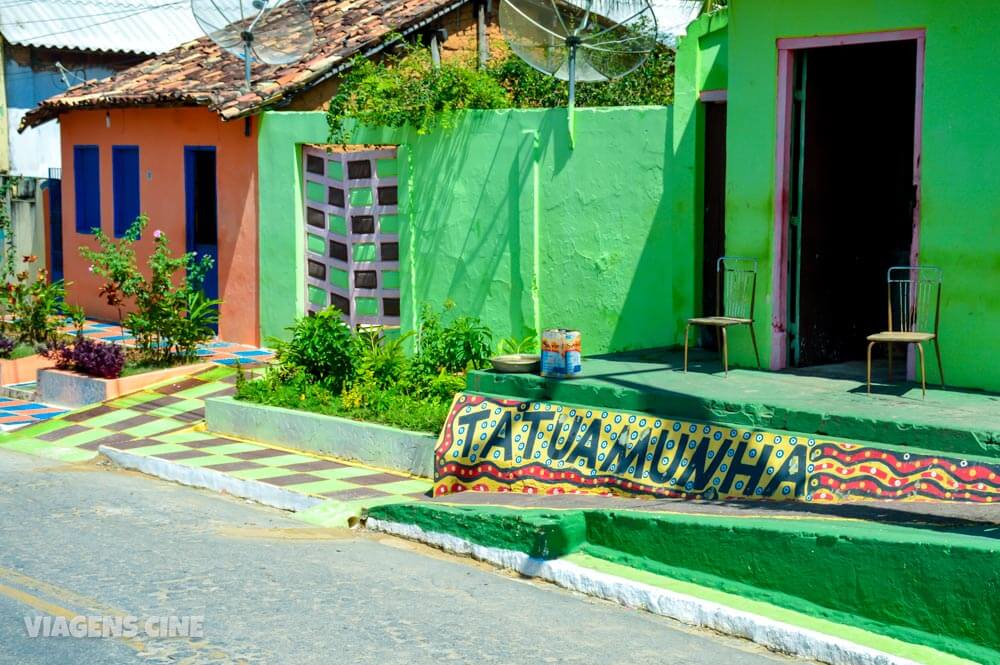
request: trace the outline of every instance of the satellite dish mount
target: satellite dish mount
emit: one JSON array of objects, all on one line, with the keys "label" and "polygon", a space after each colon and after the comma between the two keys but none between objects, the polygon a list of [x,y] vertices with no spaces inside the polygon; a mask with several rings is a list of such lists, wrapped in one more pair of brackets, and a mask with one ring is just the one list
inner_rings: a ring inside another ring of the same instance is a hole
[{"label": "satellite dish mount", "polygon": [[657,43],[657,24],[649,0],[502,0],[499,15],[501,32],[515,54],[532,67],[546,74],[568,82],[568,126],[571,148],[575,142],[574,116],[577,81],[608,81],[626,75],[642,65]]},{"label": "satellite dish mount", "polygon": [[252,64],[254,60],[270,65],[281,65],[296,62],[308,54],[316,39],[309,11],[301,0],[191,0],[192,11],[196,20],[209,38],[213,40],[220,48],[244,60],[244,87],[248,92],[252,86]]}]

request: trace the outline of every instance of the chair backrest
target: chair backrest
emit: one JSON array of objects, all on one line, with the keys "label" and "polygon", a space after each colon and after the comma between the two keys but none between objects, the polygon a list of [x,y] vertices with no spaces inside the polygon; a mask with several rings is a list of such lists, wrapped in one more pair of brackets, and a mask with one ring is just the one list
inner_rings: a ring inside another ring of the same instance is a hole
[{"label": "chair backrest", "polygon": [[721,316],[737,318],[753,319],[754,315],[757,268],[757,259],[745,257],[729,256],[722,256],[717,261],[717,275],[716,316]]},{"label": "chair backrest", "polygon": [[937,334],[939,321],[942,272],[940,268],[929,266],[896,266],[887,270],[888,310],[888,330],[902,332],[920,332]]}]

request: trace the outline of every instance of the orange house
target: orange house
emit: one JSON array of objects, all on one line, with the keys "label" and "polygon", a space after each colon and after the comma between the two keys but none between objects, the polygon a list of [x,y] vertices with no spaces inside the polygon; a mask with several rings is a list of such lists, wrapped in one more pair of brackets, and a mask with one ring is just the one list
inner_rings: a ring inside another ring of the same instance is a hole
[{"label": "orange house", "polygon": [[204,36],[102,80],[85,82],[45,101],[22,118],[21,130],[58,118],[61,124],[62,178],[62,266],[70,303],[82,306],[90,317],[115,321],[119,313],[99,296],[101,281],[80,254],[79,247],[95,247],[91,229],[100,228],[110,237],[121,237],[138,214],[148,214],[151,223],[136,246],[140,264],[148,257],[156,230],[166,233],[175,252],[192,251],[213,256],[216,265],[204,281],[207,295],[221,298],[219,336],[226,341],[260,345],[260,306],[259,253],[266,250],[266,239],[258,238],[258,172],[257,115],[266,110],[300,111],[321,109],[334,94],[341,76],[355,56],[376,56],[398,35],[431,40],[446,54],[475,53],[485,36],[486,4],[472,0],[404,0],[387,8],[381,0],[363,0],[346,11],[338,0],[318,0],[308,6],[317,37],[310,53],[296,63],[271,67],[257,62],[252,68],[252,89],[245,89],[243,63]]},{"label": "orange house", "polygon": [[89,263],[81,256],[78,247],[97,248],[90,229],[97,225],[109,236],[119,237],[139,212],[148,215],[151,223],[136,246],[139,257],[147,256],[153,247],[153,234],[157,229],[167,235],[175,252],[187,250],[211,254],[216,262],[205,283],[206,294],[221,298],[219,335],[228,341],[258,344],[257,211],[257,144],[251,124],[249,133],[241,122],[227,123],[205,108],[137,108],[74,111],[61,117],[63,176],[63,265],[65,280],[71,283],[68,300],[83,307],[91,317],[109,320],[117,319],[118,312],[97,295],[103,280],[89,271]]}]

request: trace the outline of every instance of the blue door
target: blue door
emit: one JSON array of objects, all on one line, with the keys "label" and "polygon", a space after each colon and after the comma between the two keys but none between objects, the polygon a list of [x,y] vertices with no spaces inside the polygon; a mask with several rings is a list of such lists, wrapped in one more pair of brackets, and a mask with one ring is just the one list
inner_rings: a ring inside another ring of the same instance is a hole
[{"label": "blue door", "polygon": [[208,254],[213,260],[213,266],[206,275],[203,286],[204,293],[210,298],[218,298],[219,291],[218,282],[217,197],[216,147],[188,146],[184,148],[185,168],[186,218],[186,250],[197,252],[198,257]]}]

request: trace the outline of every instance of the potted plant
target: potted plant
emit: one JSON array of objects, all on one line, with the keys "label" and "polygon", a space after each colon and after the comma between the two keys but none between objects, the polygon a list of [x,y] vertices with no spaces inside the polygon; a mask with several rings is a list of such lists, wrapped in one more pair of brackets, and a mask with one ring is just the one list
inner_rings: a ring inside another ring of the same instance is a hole
[{"label": "potted plant", "polygon": [[498,343],[498,355],[490,359],[495,371],[499,373],[537,373],[540,368],[540,356],[536,352],[538,340],[536,335],[532,333],[520,339],[512,337],[503,339]]}]

